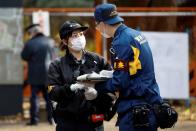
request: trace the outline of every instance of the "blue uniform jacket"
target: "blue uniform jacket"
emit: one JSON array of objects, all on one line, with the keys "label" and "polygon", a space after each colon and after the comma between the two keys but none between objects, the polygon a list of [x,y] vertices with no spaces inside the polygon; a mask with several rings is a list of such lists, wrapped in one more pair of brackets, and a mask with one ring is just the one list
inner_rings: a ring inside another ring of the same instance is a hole
[{"label": "blue uniform jacket", "polygon": [[[153,60],[151,51],[148,43],[144,36],[139,32],[133,29],[127,27],[126,25],[122,24],[117,29],[114,35],[110,51],[111,53],[111,62],[114,69],[113,78],[109,79],[108,81],[96,84],[96,89],[101,92],[110,92],[119,91],[120,95],[119,104],[118,102],[117,112],[121,113],[125,112],[129,109],[135,105],[143,103],[153,104],[162,102],[161,96],[160,98],[159,88],[155,79]],[[138,96],[144,99],[137,99]],[[132,99],[131,97],[136,97],[136,99]]]}]

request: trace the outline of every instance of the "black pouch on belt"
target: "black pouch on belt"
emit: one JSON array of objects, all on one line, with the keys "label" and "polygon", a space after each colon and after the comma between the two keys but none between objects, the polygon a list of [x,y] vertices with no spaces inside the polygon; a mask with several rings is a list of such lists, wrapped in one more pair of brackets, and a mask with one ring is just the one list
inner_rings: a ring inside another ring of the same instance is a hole
[{"label": "black pouch on belt", "polygon": [[146,127],[150,126],[149,125],[149,119],[148,115],[150,111],[150,109],[145,105],[138,105],[140,106],[135,106],[132,108],[133,118],[133,126],[137,128]]},{"label": "black pouch on belt", "polygon": [[164,102],[160,105],[154,105],[154,110],[157,120],[158,124],[161,129],[170,128],[174,126],[178,119],[178,114],[174,108],[172,108],[170,104],[166,102]]}]

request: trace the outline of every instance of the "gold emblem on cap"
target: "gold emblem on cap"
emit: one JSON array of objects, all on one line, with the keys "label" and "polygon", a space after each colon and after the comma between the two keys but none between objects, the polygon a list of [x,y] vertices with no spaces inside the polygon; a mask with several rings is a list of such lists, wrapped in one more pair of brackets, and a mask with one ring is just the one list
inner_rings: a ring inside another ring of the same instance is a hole
[{"label": "gold emblem on cap", "polygon": [[111,12],[110,15],[110,16],[114,16],[118,14],[116,10],[115,10]]}]

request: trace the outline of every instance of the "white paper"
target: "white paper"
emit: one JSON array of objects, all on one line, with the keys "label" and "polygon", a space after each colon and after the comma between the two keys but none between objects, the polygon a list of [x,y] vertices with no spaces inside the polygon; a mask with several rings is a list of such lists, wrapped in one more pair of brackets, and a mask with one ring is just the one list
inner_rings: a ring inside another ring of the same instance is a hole
[{"label": "white paper", "polygon": [[44,10],[44,12],[40,11],[36,12],[33,12],[33,16],[32,14],[33,18],[33,23],[39,23],[41,27],[41,29],[46,36],[49,36],[50,34],[50,29],[49,16],[49,12],[45,12]]}]

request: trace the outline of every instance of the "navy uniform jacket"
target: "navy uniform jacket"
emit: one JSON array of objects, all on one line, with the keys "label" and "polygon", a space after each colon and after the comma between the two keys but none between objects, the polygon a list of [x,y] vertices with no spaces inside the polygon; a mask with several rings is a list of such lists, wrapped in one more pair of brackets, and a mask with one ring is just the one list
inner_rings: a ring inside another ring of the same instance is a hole
[{"label": "navy uniform jacket", "polygon": [[47,71],[49,67],[49,64],[54,54],[54,40],[50,38],[43,35],[43,34],[40,33],[38,34],[28,41],[27,42],[24,47],[21,54],[22,59],[28,62],[28,83],[34,85],[41,85],[46,84],[47,80]]},{"label": "navy uniform jacket", "polygon": [[117,29],[114,35],[110,51],[111,53],[111,62],[114,69],[113,78],[105,82],[96,84],[96,90],[103,92],[108,92],[119,91],[120,95],[117,112],[121,113],[125,112],[133,106],[142,103],[146,102],[150,104],[159,103],[163,100],[160,98],[159,88],[155,79],[153,60],[151,51],[148,43],[144,36],[141,33],[122,24]]}]

